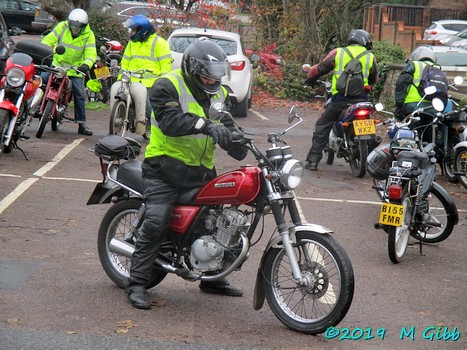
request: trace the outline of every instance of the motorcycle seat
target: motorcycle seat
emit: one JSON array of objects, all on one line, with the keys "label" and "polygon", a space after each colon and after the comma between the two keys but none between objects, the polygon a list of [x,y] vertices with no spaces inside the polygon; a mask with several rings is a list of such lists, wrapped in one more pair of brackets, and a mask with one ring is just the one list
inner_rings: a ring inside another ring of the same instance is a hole
[{"label": "motorcycle seat", "polygon": [[428,154],[424,152],[412,151],[400,151],[397,156],[397,164],[398,166],[402,166],[402,162],[407,161],[413,162],[412,163],[412,167],[414,168],[416,167],[422,169],[426,168],[430,163],[430,158]]},{"label": "motorcycle seat", "polygon": [[143,192],[141,161],[137,160],[133,160],[131,161],[125,162],[120,165],[119,170],[117,174],[117,181],[133,189],[142,194]]}]

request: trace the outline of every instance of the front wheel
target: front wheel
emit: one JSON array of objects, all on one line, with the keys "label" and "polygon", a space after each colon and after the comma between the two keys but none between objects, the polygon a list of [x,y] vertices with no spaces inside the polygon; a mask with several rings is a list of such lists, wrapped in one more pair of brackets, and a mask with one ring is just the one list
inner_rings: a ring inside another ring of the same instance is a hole
[{"label": "front wheel", "polygon": [[402,218],[402,222],[401,226],[389,226],[388,231],[388,251],[389,257],[392,262],[396,264],[401,262],[403,256],[406,250],[411,232],[410,224],[412,215],[412,206],[410,198],[407,192],[403,196],[401,205],[404,207],[404,213]]},{"label": "front wheel", "polygon": [[55,104],[56,103],[52,100],[48,100],[45,106],[44,111],[40,120],[37,132],[36,131],[36,136],[37,138],[41,138],[46,125],[50,119],[52,115],[53,108]]},{"label": "front wheel", "polygon": [[2,153],[9,153],[3,151],[8,147],[3,145],[5,138],[5,137],[8,131],[9,121],[9,114],[6,110],[0,109],[0,157]]},{"label": "front wheel", "polygon": [[109,125],[109,133],[117,135],[124,136],[127,128],[127,124],[125,123],[126,113],[126,103],[121,100],[116,100],[114,105],[111,111]]},{"label": "front wheel", "polygon": [[365,176],[366,170],[366,162],[368,155],[368,140],[360,140],[351,147],[351,151],[352,153],[350,161],[350,165],[353,176],[361,178]]},{"label": "front wheel", "polygon": [[[127,279],[130,274],[131,258],[126,257],[117,254],[110,251],[109,244],[112,238],[114,238],[134,245],[136,239],[135,235],[138,227],[134,228],[133,224],[136,220],[138,212],[143,202],[138,199],[131,199],[118,202],[109,209],[105,215],[101,223],[98,234],[98,253],[101,264],[105,272],[112,281],[118,286],[122,288],[126,287]],[[154,268],[147,286],[148,289],[153,287],[160,283],[168,273]],[[142,223],[142,217],[139,222]]]},{"label": "front wheel", "polygon": [[467,188],[467,147],[459,147],[456,151],[454,161],[454,170],[458,175],[457,175],[460,183],[464,188]]},{"label": "front wheel", "polygon": [[288,256],[283,248],[272,248],[266,254],[262,268],[263,272],[265,295],[269,305],[274,314],[283,324],[292,329],[307,334],[318,334],[324,332],[328,327],[337,325],[345,316],[350,307],[353,298],[354,288],[354,276],[350,259],[344,250],[330,235],[313,232],[297,232],[297,241],[293,248],[302,274],[306,283],[301,285],[293,278],[292,271]]}]

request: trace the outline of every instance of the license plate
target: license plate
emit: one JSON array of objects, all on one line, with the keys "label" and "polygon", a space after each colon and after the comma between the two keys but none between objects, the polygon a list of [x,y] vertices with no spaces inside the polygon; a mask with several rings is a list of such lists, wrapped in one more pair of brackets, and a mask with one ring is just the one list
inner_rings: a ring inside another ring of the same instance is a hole
[{"label": "license plate", "polygon": [[355,134],[356,136],[365,135],[369,135],[376,134],[376,131],[373,119],[366,119],[362,120],[354,120],[353,123]]},{"label": "license plate", "polygon": [[107,66],[106,66],[99,68],[95,68],[94,71],[96,78],[96,79],[100,79],[105,78],[110,76],[110,72]]},{"label": "license plate", "polygon": [[382,224],[392,226],[401,226],[404,214],[404,206],[400,205],[387,203],[383,203],[381,207],[379,221]]}]

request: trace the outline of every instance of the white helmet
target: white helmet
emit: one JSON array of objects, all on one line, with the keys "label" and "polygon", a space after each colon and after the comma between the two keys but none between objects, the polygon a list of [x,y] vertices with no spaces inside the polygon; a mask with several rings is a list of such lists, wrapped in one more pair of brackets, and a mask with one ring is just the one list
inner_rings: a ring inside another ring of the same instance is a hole
[{"label": "white helmet", "polygon": [[70,12],[70,13],[68,17],[68,24],[69,28],[74,36],[78,36],[86,26],[88,23],[88,16],[86,12],[82,9],[75,9]]},{"label": "white helmet", "polygon": [[413,61],[426,61],[428,60],[434,63],[438,62],[437,61],[436,57],[432,49],[426,46],[420,46],[413,51],[408,58],[408,60]]}]

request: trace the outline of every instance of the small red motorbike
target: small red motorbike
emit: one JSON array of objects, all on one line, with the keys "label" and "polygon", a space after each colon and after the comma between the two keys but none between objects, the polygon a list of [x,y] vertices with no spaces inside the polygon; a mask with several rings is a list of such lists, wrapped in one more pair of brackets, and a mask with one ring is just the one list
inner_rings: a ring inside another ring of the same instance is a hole
[{"label": "small red motorbike", "polygon": [[[293,106],[289,114],[289,123],[295,123],[283,131],[272,132],[267,135],[269,146],[264,153],[253,142],[254,135],[240,130],[233,140],[245,146],[255,157],[257,165],[245,166],[218,176],[202,187],[183,195],[173,212],[168,234],[163,241],[147,286],[151,288],[161,283],[169,273],[189,281],[212,281],[220,279],[236,271],[246,262],[251,248],[265,235],[264,217],[269,214],[275,222],[275,228],[271,231],[257,271],[255,293],[253,303],[255,310],[261,309],[266,299],[274,315],[290,329],[309,334],[324,333],[328,327],[337,325],[346,314],[352,302],[354,287],[354,277],[351,263],[344,249],[331,235],[331,230],[317,224],[307,223],[302,216],[293,190],[300,184],[303,174],[303,165],[293,157],[291,149],[281,138],[284,134],[302,122]],[[142,147],[137,142],[115,135],[109,135],[99,141],[93,151],[100,159],[103,181],[97,185],[87,204],[114,203],[103,217],[98,234],[98,253],[103,268],[110,279],[121,288],[125,287],[129,273],[135,242],[145,215],[141,169],[141,162],[135,159]],[[216,120],[216,113],[224,113],[222,106],[216,107],[217,102],[211,106],[209,115]],[[253,238],[255,231],[259,231],[257,237]]]},{"label": "small red motorbike", "polygon": [[[72,83],[67,74],[67,70],[73,70],[84,75],[84,73],[80,72],[75,66],[65,67],[51,67],[44,65],[36,67],[39,69],[51,73],[46,86],[44,96],[39,111],[40,120],[36,134],[36,138],[41,138],[43,134],[46,125],[51,121],[51,127],[53,131],[57,131],[59,127],[65,120],[74,121],[74,118],[68,117],[68,104],[73,98],[73,94]],[[62,55],[65,51],[65,47],[60,45],[55,50],[55,54]]]},{"label": "small red motorbike", "polygon": [[[18,146],[17,142],[21,139],[29,139],[24,133],[27,126],[30,122],[31,118],[30,112],[41,100],[43,93],[40,87],[42,83],[40,76],[35,74],[35,69],[34,58],[30,55],[24,52],[16,52],[7,59],[5,71],[0,81],[0,155],[3,153],[10,153],[13,148],[20,150],[26,159],[29,159],[27,153]],[[47,51],[43,45],[41,53],[52,55],[52,50]],[[18,50],[25,49],[28,43],[18,44]],[[33,46],[42,45],[34,42]]]}]

